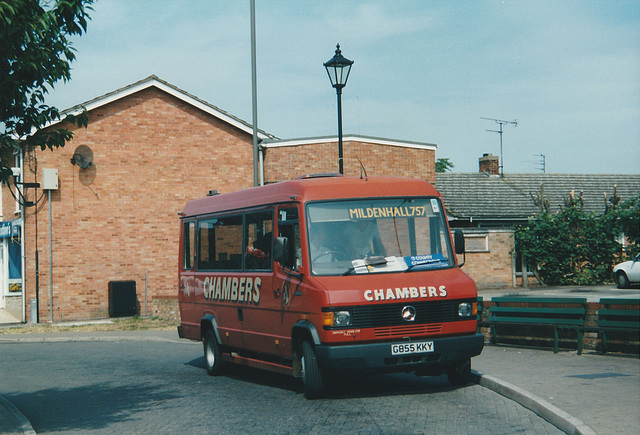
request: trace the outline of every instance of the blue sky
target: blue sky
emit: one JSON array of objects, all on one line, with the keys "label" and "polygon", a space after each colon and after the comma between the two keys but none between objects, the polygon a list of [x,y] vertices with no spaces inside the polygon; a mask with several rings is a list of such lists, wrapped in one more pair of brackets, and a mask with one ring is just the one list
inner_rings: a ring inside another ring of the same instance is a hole
[{"label": "blue sky", "polygon": [[[436,156],[449,158],[455,165],[454,172],[476,172],[482,153],[500,154],[499,135],[486,130],[498,130],[498,125],[482,117],[518,121],[517,127],[504,126],[503,149],[505,173],[540,172],[541,154],[546,158],[546,173],[640,173],[640,1],[594,0],[364,1],[256,0],[258,127],[284,139],[337,134],[336,96],[322,64],[331,58],[339,42],[344,56],[355,62],[343,94],[343,133],[438,144]],[[77,51],[70,82],[57,84],[47,102],[63,110],[155,74],[172,84],[244,120],[252,122],[250,19],[250,0],[97,0],[86,35],[73,40]]]}]

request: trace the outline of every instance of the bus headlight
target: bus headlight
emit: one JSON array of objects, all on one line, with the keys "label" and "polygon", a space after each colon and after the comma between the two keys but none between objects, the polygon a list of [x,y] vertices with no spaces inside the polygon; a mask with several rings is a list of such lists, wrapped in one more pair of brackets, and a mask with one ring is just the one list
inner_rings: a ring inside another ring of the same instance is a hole
[{"label": "bus headlight", "polygon": [[351,325],[351,315],[349,311],[338,311],[334,312],[334,326],[338,327],[342,327]]},{"label": "bus headlight", "polygon": [[458,309],[458,315],[461,317],[470,317],[473,311],[473,308],[471,303],[465,303],[460,303]]}]

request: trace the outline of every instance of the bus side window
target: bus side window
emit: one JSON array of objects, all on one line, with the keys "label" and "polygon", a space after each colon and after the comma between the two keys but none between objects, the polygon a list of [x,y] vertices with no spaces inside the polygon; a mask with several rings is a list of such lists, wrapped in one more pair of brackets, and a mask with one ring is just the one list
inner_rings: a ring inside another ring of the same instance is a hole
[{"label": "bus side window", "polygon": [[199,221],[198,224],[198,263],[197,265],[199,270],[241,270],[243,253],[242,245],[243,233],[243,217],[238,215]]},{"label": "bus side window", "polygon": [[298,270],[298,268],[301,264],[301,252],[300,233],[298,217],[298,209],[294,207],[290,208],[283,208],[279,210],[278,217],[278,233],[279,237],[286,237],[288,240],[288,248],[289,250],[287,262],[283,265],[287,268],[294,270]]},{"label": "bus side window", "polygon": [[185,222],[183,230],[183,255],[184,259],[183,270],[192,270],[195,264],[196,245],[195,242],[195,222],[191,221],[192,222]]},{"label": "bus side window", "polygon": [[262,211],[264,212],[250,213],[246,214],[245,239],[246,243],[245,262],[245,270],[270,270],[272,263],[273,225],[273,211]]}]

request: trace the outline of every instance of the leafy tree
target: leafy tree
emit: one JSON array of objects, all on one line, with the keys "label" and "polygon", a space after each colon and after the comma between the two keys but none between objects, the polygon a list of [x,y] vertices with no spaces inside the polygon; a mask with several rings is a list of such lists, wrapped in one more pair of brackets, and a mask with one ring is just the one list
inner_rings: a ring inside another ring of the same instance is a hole
[{"label": "leafy tree", "polygon": [[436,173],[444,173],[452,170],[452,169],[455,165],[453,164],[449,158],[439,158],[438,160],[437,158],[435,165],[435,169]]},{"label": "leafy tree", "polygon": [[[543,282],[548,285],[597,284],[612,280],[612,265],[629,257],[635,256],[640,249],[639,229],[640,225],[640,196],[619,204],[619,197],[614,193],[603,215],[586,214],[582,209],[582,195],[577,196],[572,194],[565,202],[565,206],[561,212],[553,215],[546,210],[538,216],[530,218],[527,224],[516,228],[515,236],[517,248],[529,265],[534,268]],[[617,238],[624,233],[628,243],[626,250],[623,249]]]},{"label": "leafy tree", "polygon": [[[86,32],[88,13],[94,0],[0,0],[0,78],[0,153],[5,156],[7,151],[17,146],[27,150],[36,147],[53,149],[64,145],[72,138],[73,132],[63,127],[42,130],[43,126],[60,119],[60,114],[57,108],[45,104],[45,96],[58,80],[70,80],[70,63],[76,58],[69,37]],[[11,175],[10,162],[1,161],[0,166],[0,180],[7,181]],[[79,126],[87,125],[87,117],[85,113],[76,117],[68,116],[63,119]]]}]

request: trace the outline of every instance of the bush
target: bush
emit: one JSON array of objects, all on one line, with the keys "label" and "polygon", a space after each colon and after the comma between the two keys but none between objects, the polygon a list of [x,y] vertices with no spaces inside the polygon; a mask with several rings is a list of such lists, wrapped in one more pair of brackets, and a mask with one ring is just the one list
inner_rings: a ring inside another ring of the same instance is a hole
[{"label": "bush", "polygon": [[[534,270],[545,285],[586,285],[601,284],[612,280],[612,269],[615,264],[635,256],[640,249],[639,231],[640,221],[640,196],[621,204],[615,190],[613,197],[607,201],[605,213],[598,215],[584,213],[582,197],[573,195],[565,201],[565,207],[557,214],[550,214],[547,209],[538,216],[530,218],[527,224],[516,228],[515,236],[516,248],[522,255],[530,270]],[[625,250],[618,241],[622,233],[626,237],[627,245]]]}]

